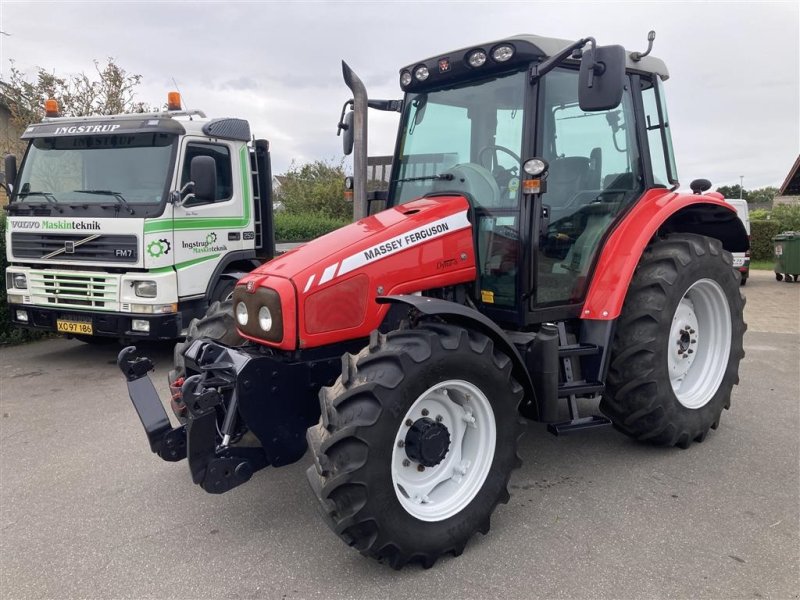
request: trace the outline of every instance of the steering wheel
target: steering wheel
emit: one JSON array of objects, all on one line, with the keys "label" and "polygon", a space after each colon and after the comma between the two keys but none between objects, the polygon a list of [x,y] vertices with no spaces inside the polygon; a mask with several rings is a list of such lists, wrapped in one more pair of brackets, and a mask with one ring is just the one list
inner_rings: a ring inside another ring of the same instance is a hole
[{"label": "steering wheel", "polygon": [[480,149],[477,155],[478,163],[488,168],[489,168],[486,164],[483,159],[486,152],[493,150],[497,151],[498,150],[503,152],[507,154],[513,158],[517,163],[521,163],[521,160],[519,156],[509,149],[503,146],[497,145],[487,145]]}]

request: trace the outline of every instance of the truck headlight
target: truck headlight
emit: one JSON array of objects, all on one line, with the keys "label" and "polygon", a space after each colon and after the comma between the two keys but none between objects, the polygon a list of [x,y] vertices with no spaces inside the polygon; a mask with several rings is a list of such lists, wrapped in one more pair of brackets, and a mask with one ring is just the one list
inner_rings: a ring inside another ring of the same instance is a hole
[{"label": "truck headlight", "polygon": [[157,283],[154,281],[134,281],[133,284],[134,292],[137,297],[148,298],[155,298],[157,295]]},{"label": "truck headlight", "polygon": [[270,310],[265,306],[263,306],[259,309],[258,316],[259,325],[265,332],[269,332],[272,327],[272,316]]},{"label": "truck headlight", "polygon": [[13,275],[13,284],[14,288],[21,289],[27,289],[27,282],[26,275],[21,273],[17,273]]}]

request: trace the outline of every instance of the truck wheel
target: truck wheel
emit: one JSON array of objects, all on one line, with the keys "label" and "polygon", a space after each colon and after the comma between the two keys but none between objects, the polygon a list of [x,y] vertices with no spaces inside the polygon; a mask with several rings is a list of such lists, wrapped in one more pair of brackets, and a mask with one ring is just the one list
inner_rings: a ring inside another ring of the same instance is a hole
[{"label": "truck wheel", "polygon": [[509,500],[507,485],[512,470],[521,464],[516,447],[523,428],[517,412],[524,390],[511,376],[511,359],[496,350],[491,339],[474,331],[442,323],[422,323],[418,328],[394,331],[386,335],[374,333],[368,346],[357,355],[343,356],[343,372],[333,387],[320,390],[321,422],[306,435],[316,464],[306,472],[327,523],[348,545],[354,546],[364,555],[387,561],[396,570],[411,561],[420,561],[427,569],[444,553],[459,555],[474,532],[488,533],[493,509]]},{"label": "truck wheel", "polygon": [[743,320],[744,299],[739,289],[739,278],[731,267],[732,258],[716,239],[690,234],[674,234],[650,244],[643,255],[631,282],[614,337],[606,389],[600,407],[618,429],[639,440],[661,445],[687,447],[694,441],[702,442],[710,428],[717,429],[723,408],[729,408],[732,388],[738,381],[738,365],[744,354],[742,342],[746,326]]},{"label": "truck wheel", "polygon": [[202,338],[210,339],[228,346],[240,346],[247,341],[238,334],[233,313],[233,302],[229,300],[224,302],[213,302],[203,317],[199,319],[193,319],[190,323],[185,340],[176,344],[174,350],[174,365],[168,376],[168,380],[171,387],[175,381],[185,376],[185,366],[184,351],[196,340]]},{"label": "truck wheel", "polygon": [[225,302],[231,300],[233,292],[237,282],[234,278],[222,277],[215,285],[213,289],[209,300],[212,305],[215,302]]}]

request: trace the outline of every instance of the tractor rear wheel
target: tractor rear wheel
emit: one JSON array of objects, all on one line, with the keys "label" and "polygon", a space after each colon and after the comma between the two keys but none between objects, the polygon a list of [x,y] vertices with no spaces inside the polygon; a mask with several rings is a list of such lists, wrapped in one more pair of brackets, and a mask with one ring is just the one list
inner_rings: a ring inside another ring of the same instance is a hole
[{"label": "tractor rear wheel", "polygon": [[384,560],[397,569],[414,560],[430,568],[443,553],[459,555],[474,532],[488,533],[492,511],[509,499],[507,486],[512,469],[521,465],[516,446],[523,427],[517,411],[524,391],[511,375],[511,359],[496,350],[491,339],[474,331],[443,323],[421,323],[417,328],[394,331],[386,335],[374,333],[368,347],[357,355],[344,355],[342,375],[333,386],[320,391],[322,417],[319,425],[309,429],[307,437],[316,463],[306,472],[327,523],[344,541],[365,555]]},{"label": "tractor rear wheel", "polygon": [[743,319],[744,299],[740,291],[738,272],[732,268],[732,258],[718,240],[694,234],[673,234],[650,244],[644,253],[631,282],[614,337],[606,389],[600,407],[618,429],[639,440],[661,445],[687,447],[694,441],[703,442],[710,428],[717,429],[723,408],[729,408],[732,388],[738,381],[738,366],[743,355],[743,335],[746,328]]}]

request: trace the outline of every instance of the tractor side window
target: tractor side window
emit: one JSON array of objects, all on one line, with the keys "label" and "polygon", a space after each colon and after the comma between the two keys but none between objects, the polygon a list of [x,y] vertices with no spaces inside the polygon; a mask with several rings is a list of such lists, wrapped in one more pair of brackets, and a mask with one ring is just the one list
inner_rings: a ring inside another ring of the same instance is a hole
[{"label": "tractor side window", "polygon": [[196,156],[209,156],[215,160],[217,182],[214,203],[231,199],[233,194],[232,171],[229,147],[221,144],[199,143],[189,143],[186,148],[181,180],[181,188],[190,180],[190,168],[191,160]]},{"label": "tractor side window", "polygon": [[668,119],[663,91],[659,80],[656,76],[655,83],[645,78],[641,78],[642,94],[646,123],[647,135],[654,181],[657,186],[667,186],[672,183],[677,183],[677,171],[675,165]]},{"label": "tractor side window", "polygon": [[632,97],[629,86],[625,91],[620,105],[608,111],[583,112],[578,105],[578,75],[575,70],[560,69],[548,74],[544,81],[542,152],[550,166],[547,179],[547,189],[542,201],[549,215],[549,222],[540,239],[537,257],[537,282],[535,305],[545,305],[580,302],[585,294],[588,278],[598,247],[617,214],[643,193],[644,187],[639,149],[637,144]]}]

